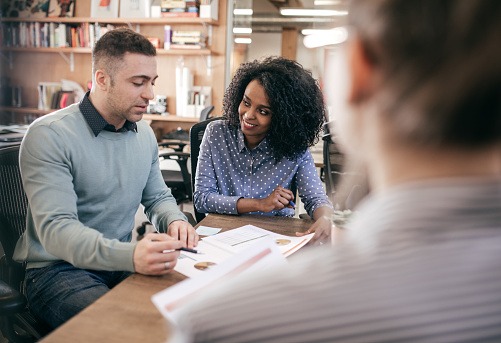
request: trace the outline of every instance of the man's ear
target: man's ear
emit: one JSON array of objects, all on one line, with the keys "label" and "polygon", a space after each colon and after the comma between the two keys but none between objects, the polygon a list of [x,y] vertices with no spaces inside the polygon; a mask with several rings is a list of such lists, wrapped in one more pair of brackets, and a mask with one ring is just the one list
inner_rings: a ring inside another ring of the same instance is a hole
[{"label": "man's ear", "polygon": [[374,70],[374,66],[368,57],[365,49],[359,37],[357,36],[348,41],[348,62],[351,78],[351,85],[348,96],[349,103],[358,103],[370,96],[371,89],[371,85],[373,82]]},{"label": "man's ear", "polygon": [[95,73],[95,83],[98,88],[103,91],[105,91],[108,89],[110,82],[110,78],[106,71],[105,71],[101,69],[97,69]]}]

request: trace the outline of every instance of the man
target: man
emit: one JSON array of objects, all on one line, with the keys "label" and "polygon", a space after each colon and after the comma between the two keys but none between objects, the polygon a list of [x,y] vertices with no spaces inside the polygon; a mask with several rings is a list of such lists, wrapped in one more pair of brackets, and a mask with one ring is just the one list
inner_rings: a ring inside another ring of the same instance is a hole
[{"label": "man", "polygon": [[[29,201],[26,230],[17,244],[14,256],[17,261],[27,261],[26,290],[31,311],[54,329],[97,299],[132,272],[150,275],[160,275],[170,272],[176,264],[178,254],[175,250],[183,246],[192,247],[197,244],[198,236],[177,206],[175,200],[163,181],[159,167],[156,138],[148,124],[141,120],[153,95],[153,87],[157,78],[156,50],[146,38],[128,29],[118,29],[106,33],[96,44],[93,51],[93,83],[91,91],[80,102],[41,118],[31,125],[21,145],[20,164],[24,187]],[[158,230],[169,234],[150,234],[136,244],[131,241],[135,213],[140,204],[144,205],[146,215]]]},{"label": "man", "polygon": [[[501,2],[494,0],[353,0],[349,11],[351,36],[346,45],[347,62],[339,70],[348,69],[347,96],[349,111],[337,112],[336,129],[346,152],[353,155],[367,167],[371,184],[371,194],[358,208],[358,215],[347,228],[343,242],[331,248],[320,248],[295,256],[288,267],[261,275],[253,274],[238,278],[204,294],[180,311],[178,338],[200,342],[471,342],[501,341],[501,153],[501,45]],[[335,97],[344,94],[338,86],[328,94]],[[333,73],[337,80],[343,74]]]}]

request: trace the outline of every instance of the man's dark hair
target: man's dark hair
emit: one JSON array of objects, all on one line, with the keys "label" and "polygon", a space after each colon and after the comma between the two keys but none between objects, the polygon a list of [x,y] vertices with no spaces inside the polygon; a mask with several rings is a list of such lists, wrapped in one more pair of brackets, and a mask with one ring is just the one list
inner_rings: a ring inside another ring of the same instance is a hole
[{"label": "man's dark hair", "polygon": [[305,70],[299,63],[280,57],[269,57],[261,60],[256,60],[242,64],[237,71],[225,93],[223,100],[223,113],[228,119],[230,125],[239,127],[240,121],[238,110],[239,105],[242,100],[247,86],[251,81],[256,80],[264,88],[272,114],[270,130],[267,136],[274,157],[277,161],[283,158],[295,159],[307,149],[318,141],[318,136],[326,117],[323,96],[318,84],[309,71]]},{"label": "man's dark hair", "polygon": [[134,53],[149,56],[156,56],[156,49],[146,37],[127,28],[119,28],[107,32],[95,44],[93,51],[92,72],[95,73],[97,69],[103,69],[110,75],[112,82],[115,72],[120,65],[126,53]]},{"label": "man's dark hair", "polygon": [[390,116],[388,122],[401,137],[418,144],[431,146],[446,145],[454,146],[479,147],[501,140],[501,1],[495,0],[352,0],[349,13],[354,33],[360,38],[368,59],[382,74],[378,92],[382,115]]}]

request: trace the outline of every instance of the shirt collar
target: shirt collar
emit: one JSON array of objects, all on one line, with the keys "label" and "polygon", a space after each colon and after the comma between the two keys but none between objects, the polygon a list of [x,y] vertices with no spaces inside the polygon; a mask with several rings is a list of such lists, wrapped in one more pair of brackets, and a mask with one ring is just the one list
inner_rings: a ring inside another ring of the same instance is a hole
[{"label": "shirt collar", "polygon": [[100,132],[104,130],[114,132],[122,132],[133,131],[137,133],[137,124],[133,122],[126,120],[122,128],[117,130],[114,126],[110,124],[101,116],[92,103],[89,98],[90,92],[87,92],[84,97],[81,101],[79,105],[80,110],[88,124],[91,129],[96,137],[97,137]]},{"label": "shirt collar", "polygon": [[[268,140],[266,136],[258,145],[254,150],[259,150],[263,152],[263,153],[270,154],[271,152],[271,148]],[[242,133],[240,126],[237,130],[238,144],[239,153],[245,150],[251,150],[246,147],[243,132]]]}]

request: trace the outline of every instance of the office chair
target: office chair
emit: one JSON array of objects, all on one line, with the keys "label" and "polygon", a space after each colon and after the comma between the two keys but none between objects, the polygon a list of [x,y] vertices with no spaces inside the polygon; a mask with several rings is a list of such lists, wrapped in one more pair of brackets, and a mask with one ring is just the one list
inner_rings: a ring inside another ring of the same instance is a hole
[{"label": "office chair", "polygon": [[[200,150],[200,147],[205,130],[207,126],[211,121],[224,119],[222,117],[214,117],[195,124],[191,127],[189,136],[190,140],[191,172],[191,181],[192,189],[194,190],[196,170],[197,170],[198,158]],[[200,212],[196,209],[195,204],[193,204],[195,217],[196,221],[199,222],[204,219],[206,214]]]},{"label": "office chair", "polygon": [[324,123],[324,133],[322,137],[323,143],[323,162],[322,179],[325,183],[327,196],[331,199],[333,199],[338,183],[343,172],[344,156],[339,150],[332,137],[329,127],[329,123]]},{"label": "office chair", "polygon": [[[191,154],[183,152],[185,147],[190,144],[188,131],[184,136],[184,130],[179,129],[164,136],[162,141],[158,144],[160,148],[168,148],[174,151],[165,152],[161,152],[158,157],[162,160],[170,159],[177,162],[179,166],[180,170],[174,170],[162,169],[162,175],[167,186],[171,189],[172,193],[176,199],[178,205],[183,203],[192,201],[192,184],[187,162]],[[211,105],[204,108],[201,112],[200,117],[200,121],[206,121],[211,113],[215,107]]]},{"label": "office chair", "polygon": [[19,167],[19,145],[0,149],[0,242],[5,254],[0,260],[0,271],[1,275],[0,288],[0,328],[3,336],[12,342],[32,342],[38,340],[50,331],[48,327],[36,320],[27,307],[27,301],[25,297],[23,285],[25,274],[25,266],[12,260],[16,242],[25,230],[26,215],[28,202],[23,189]]},{"label": "office chair", "polygon": [[323,173],[323,180],[325,183],[327,196],[330,198],[336,209],[341,210],[352,210],[370,191],[366,174],[362,167],[346,157],[339,149],[329,128],[329,123],[324,124],[323,147],[323,158],[324,162]]}]

